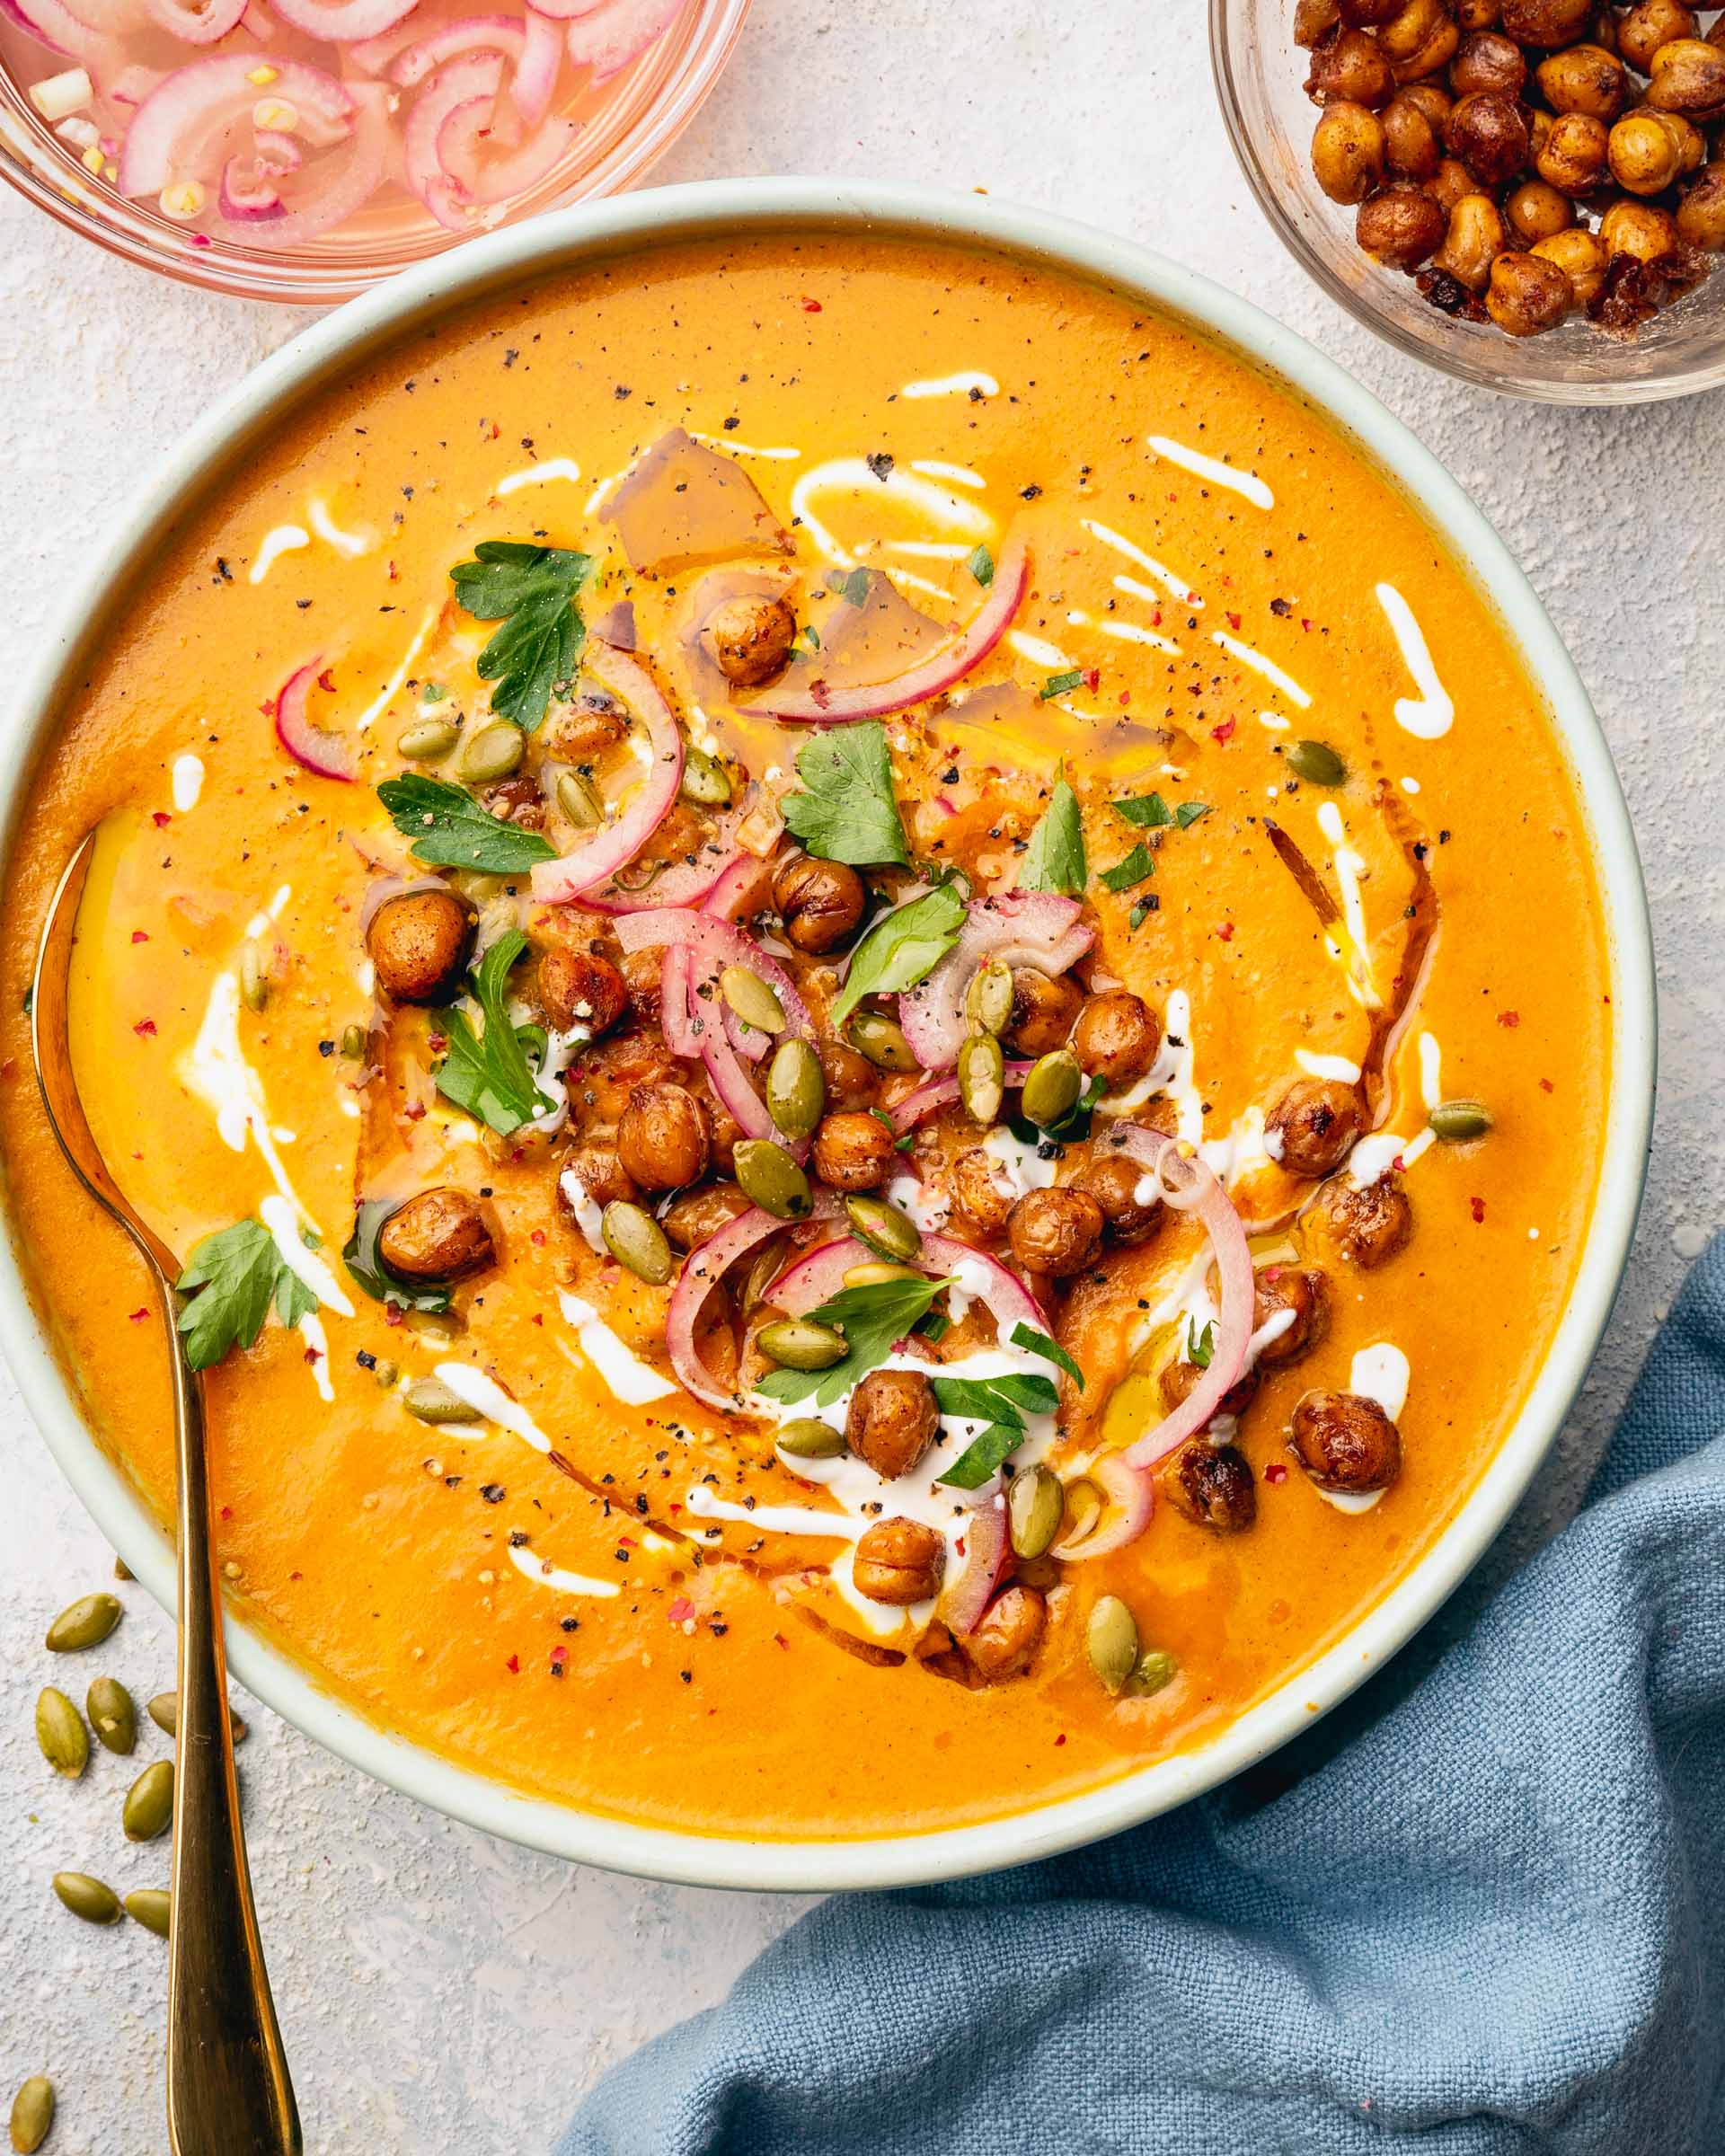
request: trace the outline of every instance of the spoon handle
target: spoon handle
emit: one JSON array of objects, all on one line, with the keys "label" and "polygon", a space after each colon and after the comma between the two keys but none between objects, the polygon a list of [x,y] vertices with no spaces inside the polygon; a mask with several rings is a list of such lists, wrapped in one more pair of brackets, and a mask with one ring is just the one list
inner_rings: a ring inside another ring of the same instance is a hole
[{"label": "spoon handle", "polygon": [[[179,1709],[169,1966],[167,2103],[173,2156],[301,2156],[301,2130],[256,1924],[242,1826],[226,1702],[226,1660],[212,1544],[203,1388],[181,1351],[174,1356],[173,1386],[179,1481]],[[169,1294],[169,1327],[176,1315]]]}]

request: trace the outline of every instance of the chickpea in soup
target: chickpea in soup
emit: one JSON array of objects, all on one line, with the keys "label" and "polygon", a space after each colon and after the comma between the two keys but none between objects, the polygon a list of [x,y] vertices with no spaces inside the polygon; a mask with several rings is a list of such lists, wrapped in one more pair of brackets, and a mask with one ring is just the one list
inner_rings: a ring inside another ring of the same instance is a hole
[{"label": "chickpea in soup", "polygon": [[75,1049],[93,1127],[125,1186],[189,1265],[183,1327],[208,1374],[221,1540],[238,1613],[381,1724],[528,1791],[689,1831],[839,1836],[957,1825],[1084,1789],[1216,1734],[1348,1630],[1453,1516],[1517,1411],[1571,1286],[1590,1207],[1606,1086],[1607,970],[1579,800],[1540,697],[1499,623],[1413,508],[1315,412],[1179,321],[1039,268],[937,245],[790,236],[640,253],[456,314],[311,399],[193,517],[116,619],[36,773],[9,877],[1,1130],[13,1214],[42,1307],[102,1438],[164,1517],[172,1487],[159,1321],[130,1258],[62,1171],[31,1087],[22,994],[45,894],[79,834],[102,819],[74,982]]}]

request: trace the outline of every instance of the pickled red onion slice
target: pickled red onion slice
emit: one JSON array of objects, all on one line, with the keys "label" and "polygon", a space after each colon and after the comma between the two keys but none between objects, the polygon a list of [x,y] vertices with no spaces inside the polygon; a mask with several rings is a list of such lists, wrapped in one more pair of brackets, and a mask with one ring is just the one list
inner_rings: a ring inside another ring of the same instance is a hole
[{"label": "pickled red onion slice", "polygon": [[958,942],[922,982],[900,996],[898,1014],[907,1039],[923,1069],[942,1070],[952,1066],[969,1028],[963,1007],[974,975],[988,961],[1036,968],[1053,976],[1064,973],[1093,945],[1093,931],[1079,925],[1080,902],[1051,894],[1013,892],[971,906]]},{"label": "pickled red onion slice", "polygon": [[[648,775],[615,822],[596,831],[569,853],[551,862],[535,864],[532,875],[532,896],[540,903],[564,904],[597,888],[635,858],[676,802],[684,764],[683,738],[668,705],[646,670],[632,657],[589,638],[583,661],[586,671],[633,711],[648,730],[652,757]],[[713,879],[725,864],[722,861],[714,865]],[[500,61],[484,63],[500,72]]]},{"label": "pickled red onion slice", "polygon": [[[321,159],[293,181],[283,197],[284,215],[270,221],[266,238],[273,248],[295,247],[335,227],[365,205],[386,176],[393,141],[385,94],[379,84],[354,85],[355,125],[350,141],[333,155]],[[245,225],[217,216],[209,226],[214,235],[242,239],[247,236]]]},{"label": "pickled red onion slice", "polygon": [[[402,137],[403,165],[410,187],[433,216],[449,229],[464,232],[470,223],[465,198],[443,166],[438,148],[446,120],[466,106],[475,106],[479,117],[489,118],[501,84],[505,60],[496,52],[469,52],[448,62],[429,79],[411,110]],[[679,739],[677,754],[680,773],[681,749]]]},{"label": "pickled red onion slice", "polygon": [[1110,1504],[1098,1524],[1088,1533],[1054,1543],[1049,1554],[1067,1561],[1084,1561],[1128,1545],[1143,1534],[1153,1515],[1154,1493],[1149,1469],[1132,1465],[1128,1454],[1107,1452],[1098,1455],[1084,1471],[1084,1477],[1099,1486]]},{"label": "pickled red onion slice", "polygon": [[[761,1243],[784,1230],[786,1223],[755,1206],[729,1224],[687,1255],[667,1312],[667,1342],[672,1366],[680,1382],[692,1395],[722,1412],[733,1412],[739,1405],[739,1396],[720,1390],[696,1350],[695,1328],[707,1296],[732,1265]],[[817,1201],[816,1218],[830,1215],[833,1204],[824,1197]]]},{"label": "pickled red onion slice", "polygon": [[972,1514],[964,1527],[964,1568],[943,1594],[940,1612],[951,1630],[962,1636],[973,1632],[984,1615],[1006,1568],[1011,1554],[1005,1512],[998,1497]]},{"label": "pickled red onion slice", "polygon": [[[261,93],[250,77],[258,62],[243,53],[209,57],[174,70],[151,92],[136,111],[120,152],[119,180],[119,191],[134,197],[158,193],[176,177],[212,178],[223,141],[236,126],[248,124]],[[350,134],[358,108],[354,95],[326,72],[300,62],[277,62],[270,96],[293,103],[297,115],[296,134],[311,146],[328,146]]]},{"label": "pickled red onion slice", "polygon": [[[920,1087],[894,1104],[889,1111],[895,1135],[902,1135],[937,1111],[958,1101],[960,1097],[959,1081],[955,1074],[949,1074]],[[1021,1087],[1033,1065],[1027,1060],[1007,1060],[1004,1065],[1004,1083],[1010,1088]]]},{"label": "pickled red onion slice", "polygon": [[461,200],[487,207],[520,196],[548,176],[570,150],[579,130],[575,121],[564,119],[547,119],[526,141],[509,154],[482,157],[483,149],[497,148],[501,139],[497,130],[498,107],[475,101],[458,107],[445,119],[438,137],[438,161],[442,172],[454,185]]},{"label": "pickled red onion slice", "polygon": [[521,134],[530,134],[548,114],[562,65],[564,48],[562,25],[536,6],[526,7],[523,46],[509,88],[508,101]]},{"label": "pickled red onion slice", "polygon": [[246,0],[208,0],[201,6],[197,0],[144,0],[145,8],[157,26],[184,41],[196,44],[214,43],[236,27],[245,12]]},{"label": "pickled red onion slice", "polygon": [[594,83],[602,82],[629,66],[668,29],[682,11],[686,0],[607,0],[606,5],[574,9],[567,35],[570,57],[577,66],[591,66]]},{"label": "pickled red onion slice", "polygon": [[716,893],[724,878],[744,858],[740,835],[752,811],[754,789],[741,801],[717,819],[710,835],[694,849],[693,854],[655,865],[653,874],[633,889],[614,881],[583,895],[582,905],[588,909],[616,915],[651,910],[678,909],[700,905]]},{"label": "pickled red onion slice", "polygon": [[327,42],[341,43],[377,37],[389,31],[413,11],[419,0],[270,0],[274,10],[288,24],[309,36]]},{"label": "pickled red onion slice", "polygon": [[310,689],[318,679],[323,665],[321,658],[314,658],[288,678],[276,696],[275,729],[283,747],[295,760],[307,769],[332,780],[352,782],[358,775],[358,760],[352,742],[319,729],[311,722],[307,710]]},{"label": "pickled red onion slice", "polygon": [[113,38],[89,27],[58,0],[0,0],[0,12],[29,37],[55,53],[79,60],[97,81],[110,76],[124,64],[124,52]]},{"label": "pickled red onion slice", "polygon": [[512,16],[489,14],[466,16],[440,26],[402,48],[398,48],[385,63],[389,79],[402,88],[415,88],[447,61],[473,51],[487,51],[518,63],[526,42],[526,31],[521,20]]}]

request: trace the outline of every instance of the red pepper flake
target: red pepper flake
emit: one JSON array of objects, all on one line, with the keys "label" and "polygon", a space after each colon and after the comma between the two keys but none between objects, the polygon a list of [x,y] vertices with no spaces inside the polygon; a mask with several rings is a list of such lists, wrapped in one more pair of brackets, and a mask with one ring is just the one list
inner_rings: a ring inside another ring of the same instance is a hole
[{"label": "red pepper flake", "polygon": [[1100,668],[1093,667],[1087,670],[1084,676],[1085,685],[1090,692],[1093,694],[1100,688]]},{"label": "red pepper flake", "polygon": [[694,1605],[687,1596],[679,1595],[670,1605],[668,1613],[668,1621],[674,1624],[681,1624],[694,1615]]},{"label": "red pepper flake", "polygon": [[155,1038],[157,1029],[153,1019],[146,1018],[135,1023],[132,1029],[137,1035],[145,1038]]},{"label": "red pepper flake", "polygon": [[428,1110],[422,1102],[414,1101],[408,1103],[402,1112],[407,1119],[415,1122],[424,1118]]},{"label": "red pepper flake", "polygon": [[817,300],[805,296],[801,300],[801,310],[814,314],[823,312],[822,304]]},{"label": "red pepper flake", "polygon": [[1391,1165],[1392,1171],[1400,1173],[1405,1171],[1406,1162],[1404,1156],[1399,1153],[1393,1158]]},{"label": "red pepper flake", "polygon": [[508,1658],[505,1666],[510,1674],[519,1674],[520,1666],[518,1655],[513,1654]]},{"label": "red pepper flake", "polygon": [[164,827],[171,824],[172,818],[169,812],[158,811],[153,812],[152,820],[156,828]]},{"label": "red pepper flake", "polygon": [[428,1047],[433,1055],[442,1056],[447,1052],[448,1041],[447,1038],[433,1031],[428,1038]]},{"label": "red pepper flake", "polygon": [[1485,1201],[1481,1197],[1476,1196],[1470,1198],[1470,1209],[1473,1222],[1477,1224],[1482,1224],[1485,1217]]},{"label": "red pepper flake", "polygon": [[1497,1021],[1500,1027],[1512,1029],[1519,1026],[1519,1013],[1515,1011],[1506,1011],[1499,1013]]},{"label": "red pepper flake", "polygon": [[535,1229],[531,1232],[530,1240],[533,1244],[537,1247],[543,1247],[546,1241],[546,1236],[544,1231],[541,1229]]},{"label": "red pepper flake", "polygon": [[220,1509],[219,1515],[224,1521],[231,1519],[233,1515],[231,1506],[224,1505]]},{"label": "red pepper flake", "polygon": [[1238,722],[1233,719],[1229,719],[1211,729],[1211,738],[1219,744],[1225,745],[1234,735]]},{"label": "red pepper flake", "polygon": [[149,1309],[146,1307],[141,1307],[129,1314],[129,1321],[136,1323],[146,1321],[150,1314]]},{"label": "red pepper flake", "polygon": [[386,1325],[399,1328],[404,1321],[404,1314],[400,1306],[394,1303],[385,1302],[384,1308],[384,1315]]},{"label": "red pepper flake", "polygon": [[1302,617],[1301,625],[1303,631],[1309,632],[1313,625],[1309,618]]},{"label": "red pepper flake", "polygon": [[532,1317],[532,1323],[543,1327],[544,1321],[543,1312],[535,1312]]},{"label": "red pepper flake", "polygon": [[1219,940],[1229,943],[1233,939],[1234,931],[1233,922],[1225,921],[1217,926],[1216,932]]},{"label": "red pepper flake", "polygon": [[633,1540],[626,1535],[619,1535],[616,1539],[619,1547],[627,1548],[633,1548],[635,1544]]},{"label": "red pepper flake", "polygon": [[1538,1082],[1542,1090],[1549,1094],[1554,1091],[1553,1082],[1547,1078],[1542,1077]]},{"label": "red pepper flake", "polygon": [[135,945],[146,942],[150,940],[147,932],[141,930],[133,930],[131,936],[131,942]]},{"label": "red pepper flake", "polygon": [[1269,1462],[1264,1469],[1264,1478],[1267,1483],[1278,1485],[1287,1479],[1288,1470],[1283,1462]]},{"label": "red pepper flake", "polygon": [[335,685],[332,669],[326,668],[317,676],[317,685],[327,693],[333,693]]},{"label": "red pepper flake", "polygon": [[789,1642],[786,1637],[781,1632],[776,1632],[772,1636],[774,1641],[780,1648],[788,1651]]},{"label": "red pepper flake", "polygon": [[1242,626],[1242,617],[1238,613],[1228,612],[1225,616],[1231,630],[1237,633]]},{"label": "red pepper flake", "polygon": [[1056,1749],[1064,1746],[1067,1742],[1066,1735],[1063,1732],[1057,1735],[1054,1743]]},{"label": "red pepper flake", "polygon": [[323,1358],[321,1351],[314,1346],[308,1346],[304,1351],[304,1360],[309,1365],[314,1365]]},{"label": "red pepper flake", "polygon": [[400,578],[399,567],[394,559],[387,561],[386,569],[387,580],[391,582],[398,581]]},{"label": "red pepper flake", "polygon": [[1123,707],[1130,706],[1131,694],[1129,690],[1124,690],[1119,693],[1119,702]]}]

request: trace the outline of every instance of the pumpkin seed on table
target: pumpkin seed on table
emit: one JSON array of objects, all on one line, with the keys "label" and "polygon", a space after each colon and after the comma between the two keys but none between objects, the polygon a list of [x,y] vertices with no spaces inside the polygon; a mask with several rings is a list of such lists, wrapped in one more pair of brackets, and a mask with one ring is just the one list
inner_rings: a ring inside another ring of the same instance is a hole
[{"label": "pumpkin seed on table", "polygon": [[456,748],[459,737],[457,729],[447,720],[427,718],[410,723],[397,737],[397,751],[407,760],[420,762],[435,762],[443,760]]},{"label": "pumpkin seed on table", "polygon": [[113,1570],[116,1580],[122,1582],[129,1582],[134,1580],[136,1577],[128,1566],[123,1559],[117,1555],[114,1560]]},{"label": "pumpkin seed on table", "polygon": [[776,1034],[785,1030],[786,1018],[781,1000],[769,983],[750,969],[737,964],[724,967],[720,976],[721,994],[730,1009],[747,1025],[763,1032]]},{"label": "pumpkin seed on table", "polygon": [[800,1459],[820,1459],[836,1457],[845,1452],[845,1440],[841,1431],[816,1418],[798,1418],[782,1426],[775,1437],[778,1449],[791,1457]]},{"label": "pumpkin seed on table", "polygon": [[1118,1596],[1103,1595],[1093,1605],[1087,1623],[1086,1644],[1092,1669],[1110,1693],[1119,1693],[1137,1666],[1140,1650],[1137,1623],[1129,1608]]},{"label": "pumpkin seed on table", "polygon": [[991,959],[979,968],[971,982],[965,999],[965,1015],[976,1028],[992,1036],[1004,1032],[1011,1020],[1014,992],[1010,968],[1001,960]]},{"label": "pumpkin seed on table", "polygon": [[867,1194],[854,1194],[845,1198],[845,1210],[852,1227],[866,1242],[889,1259],[902,1261],[915,1257],[922,1247],[922,1235],[915,1222],[902,1209],[880,1198]]},{"label": "pumpkin seed on table", "polygon": [[[146,1702],[146,1710],[156,1726],[171,1737],[177,1737],[179,1715],[178,1693],[171,1691],[155,1695]],[[248,1726],[230,1707],[228,1710],[231,1741],[236,1745],[243,1741],[248,1733]]]},{"label": "pumpkin seed on table", "polygon": [[88,1733],[75,1704],[65,1693],[51,1686],[40,1692],[35,1710],[35,1729],[40,1749],[56,1772],[71,1780],[81,1778],[88,1763],[90,1749]]},{"label": "pumpkin seed on table", "polygon": [[775,1127],[792,1141],[810,1137],[821,1120],[826,1102],[826,1079],[818,1053],[807,1040],[793,1037],[782,1042],[769,1064],[765,1086],[765,1101]]},{"label": "pumpkin seed on table", "polygon": [[63,1653],[84,1651],[105,1641],[119,1621],[123,1609],[117,1598],[105,1592],[95,1592],[79,1598],[59,1613],[48,1628],[44,1642],[49,1652]]},{"label": "pumpkin seed on table", "polygon": [[473,1420],[474,1409],[440,1379],[427,1378],[414,1381],[402,1393],[402,1405],[410,1415],[427,1424],[444,1424]]},{"label": "pumpkin seed on table", "polygon": [[123,1830],[128,1840],[137,1843],[155,1839],[167,1830],[172,1816],[174,1780],[173,1763],[164,1759],[149,1764],[135,1780],[125,1799],[122,1816]]},{"label": "pumpkin seed on table", "polygon": [[686,742],[679,791],[685,800],[698,804],[712,806],[729,806],[733,797],[732,781],[722,761],[691,742]]},{"label": "pumpkin seed on table", "polygon": [[909,1072],[921,1068],[898,1021],[878,1012],[857,1012],[847,1021],[850,1044],[878,1068],[894,1072]]},{"label": "pumpkin seed on table", "polygon": [[126,1756],[135,1749],[137,1722],[136,1705],[127,1689],[112,1677],[99,1677],[91,1683],[86,1697],[86,1710],[92,1728],[105,1750]]},{"label": "pumpkin seed on table", "polygon": [[1024,1118],[1044,1130],[1060,1122],[1076,1105],[1084,1086],[1083,1072],[1075,1056],[1063,1047],[1039,1058],[1026,1076],[1021,1100]]},{"label": "pumpkin seed on table", "polygon": [[828,1369],[843,1359],[848,1349],[845,1338],[839,1331],[808,1319],[788,1318],[774,1321],[761,1328],[756,1336],[758,1346],[775,1364],[798,1371],[812,1372]]},{"label": "pumpkin seed on table", "polygon": [[126,1895],[123,1904],[127,1913],[146,1929],[164,1939],[168,1938],[171,1920],[171,1895],[166,1889],[141,1888]]},{"label": "pumpkin seed on table", "polygon": [[1044,1555],[1057,1537],[1065,1512],[1066,1494],[1057,1475],[1046,1466],[1039,1463],[1017,1473],[1008,1490],[1009,1536],[1014,1554],[1030,1560]]},{"label": "pumpkin seed on table", "polygon": [[668,1281],[674,1265],[669,1243],[659,1224],[641,1207],[628,1201],[615,1200],[606,1206],[601,1216],[601,1237],[618,1263],[650,1285],[660,1286]]},{"label": "pumpkin seed on table", "polygon": [[23,2082],[17,2091],[12,2104],[9,2121],[11,2148],[18,2156],[32,2156],[42,2145],[51,2127],[56,2109],[55,2090],[47,2075],[34,2075]]},{"label": "pumpkin seed on table", "polygon": [[519,766],[525,753],[525,738],[519,729],[506,720],[486,725],[468,739],[458,765],[462,775],[471,781],[486,784],[511,775]]},{"label": "pumpkin seed on table", "polygon": [[733,1147],[733,1172],[738,1185],[760,1208],[781,1219],[803,1219],[812,1211],[813,1199],[806,1173],[784,1148],[767,1139],[744,1139]]},{"label": "pumpkin seed on table", "polygon": [[64,1870],[54,1875],[51,1882],[54,1893],[69,1912],[86,1922],[108,1926],[119,1922],[122,1913],[119,1897],[111,1887],[89,1875]]},{"label": "pumpkin seed on table", "polygon": [[1345,782],[1348,773],[1347,764],[1337,751],[1327,744],[1314,739],[1302,739],[1292,744],[1286,751],[1286,763],[1298,778],[1306,782],[1330,788],[1338,787]]},{"label": "pumpkin seed on table", "polygon": [[579,828],[594,828],[605,820],[603,804],[595,791],[580,773],[567,769],[559,775],[554,790],[557,807],[567,819]]},{"label": "pumpkin seed on table", "polygon": [[1439,1103],[1430,1110],[1429,1120],[1430,1128],[1438,1138],[1449,1142],[1461,1142],[1482,1137],[1492,1128],[1492,1120],[1490,1111],[1482,1102],[1469,1099],[1457,1099]]},{"label": "pumpkin seed on table", "polygon": [[970,1034],[960,1046],[957,1060],[957,1075],[961,1102],[969,1117],[978,1125],[990,1126],[996,1120],[1004,1097],[1004,1056],[1000,1042],[991,1031]]}]

